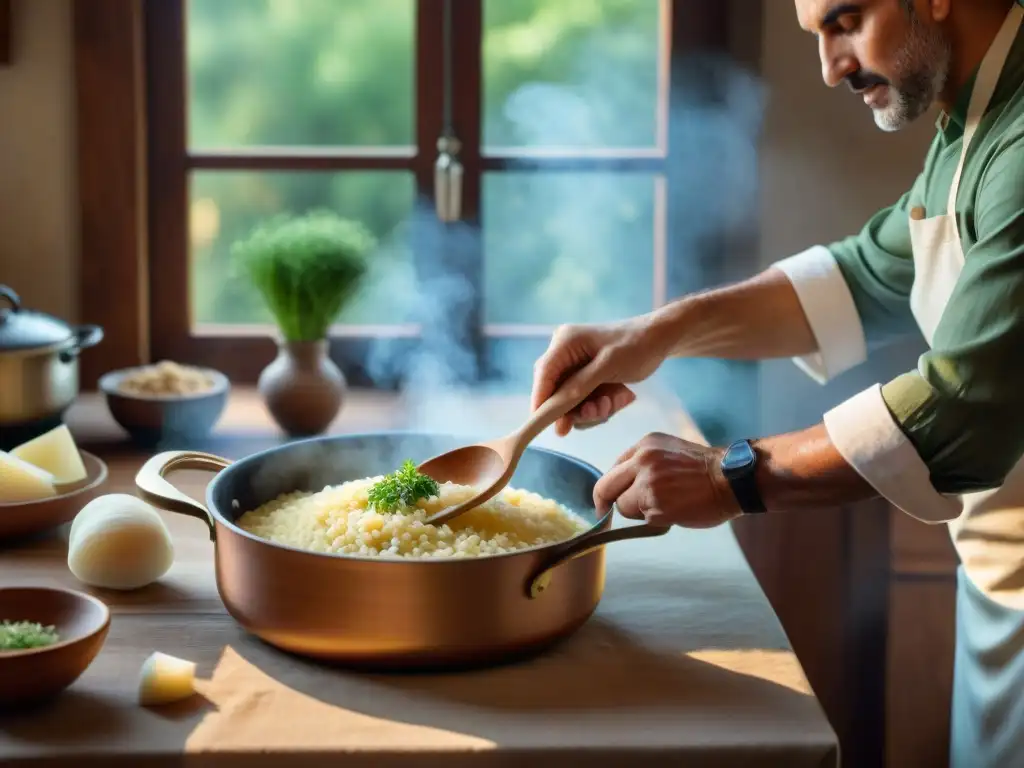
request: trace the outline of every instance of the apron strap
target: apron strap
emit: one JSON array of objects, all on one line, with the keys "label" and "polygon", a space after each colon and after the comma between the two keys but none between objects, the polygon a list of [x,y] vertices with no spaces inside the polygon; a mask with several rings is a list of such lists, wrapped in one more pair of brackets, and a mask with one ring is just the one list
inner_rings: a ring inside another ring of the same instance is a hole
[{"label": "apron strap", "polygon": [[961,154],[951,185],[947,207],[948,215],[955,218],[955,206],[968,149],[980,122],[990,102],[1021,25],[1024,20],[1024,9],[1019,2],[1015,2],[979,68],[971,98],[965,123]]}]

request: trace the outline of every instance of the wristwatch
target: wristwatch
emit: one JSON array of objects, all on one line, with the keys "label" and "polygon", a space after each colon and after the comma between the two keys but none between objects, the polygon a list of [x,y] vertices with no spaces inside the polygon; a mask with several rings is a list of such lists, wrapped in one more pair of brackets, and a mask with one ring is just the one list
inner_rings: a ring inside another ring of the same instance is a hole
[{"label": "wristwatch", "polygon": [[744,514],[758,514],[766,511],[756,480],[757,454],[749,440],[742,439],[733,443],[728,447],[720,465],[723,475],[727,480],[740,507]]}]

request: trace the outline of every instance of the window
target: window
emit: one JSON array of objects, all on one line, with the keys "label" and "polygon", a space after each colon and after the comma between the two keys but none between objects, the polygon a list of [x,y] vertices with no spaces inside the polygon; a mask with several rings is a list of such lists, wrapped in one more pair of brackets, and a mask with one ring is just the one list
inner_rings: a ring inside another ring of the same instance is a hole
[{"label": "window", "polygon": [[[271,320],[250,287],[230,270],[230,244],[265,217],[325,207],[363,222],[380,240],[367,287],[332,332],[332,351],[353,383],[386,386],[410,374],[409,364],[423,348],[446,375],[470,379],[528,369],[556,324],[615,319],[649,310],[694,284],[672,262],[687,257],[672,235],[673,194],[681,182],[669,115],[676,112],[671,62],[685,51],[725,46],[724,15],[717,0],[162,0],[146,5],[150,168],[150,306],[152,355],[214,364],[238,380],[253,380],[273,355]],[[439,138],[457,138],[463,173],[458,221],[443,224],[436,213],[435,174]]]}]

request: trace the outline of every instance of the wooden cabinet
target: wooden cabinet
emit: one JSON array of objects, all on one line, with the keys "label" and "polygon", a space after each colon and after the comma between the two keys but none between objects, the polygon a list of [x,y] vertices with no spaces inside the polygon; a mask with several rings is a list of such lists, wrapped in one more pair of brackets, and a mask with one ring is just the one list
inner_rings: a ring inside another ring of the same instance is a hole
[{"label": "wooden cabinet", "polygon": [[956,560],[946,527],[920,524],[880,500],[836,510],[743,519],[733,524],[736,534],[841,741],[844,767],[938,768],[947,764],[949,715],[953,663]]},{"label": "wooden cabinet", "polygon": [[886,765],[928,768],[948,765],[948,735],[955,638],[956,571],[957,559],[946,527],[926,525],[894,510],[891,516],[891,567],[887,654],[886,729]]}]

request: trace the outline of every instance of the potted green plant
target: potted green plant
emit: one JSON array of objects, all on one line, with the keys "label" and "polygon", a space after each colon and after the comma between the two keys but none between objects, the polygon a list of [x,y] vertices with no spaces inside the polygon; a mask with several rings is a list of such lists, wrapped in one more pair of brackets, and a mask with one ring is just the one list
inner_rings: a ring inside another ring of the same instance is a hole
[{"label": "potted green plant", "polygon": [[278,327],[278,355],[259,376],[258,388],[273,418],[286,433],[293,436],[317,435],[326,430],[341,409],[347,389],[346,377],[328,355],[328,330],[358,290],[368,270],[368,258],[377,241],[360,223],[318,211],[301,216],[283,216],[257,226],[246,238],[233,244],[232,257],[237,268],[247,277],[262,298]]}]

